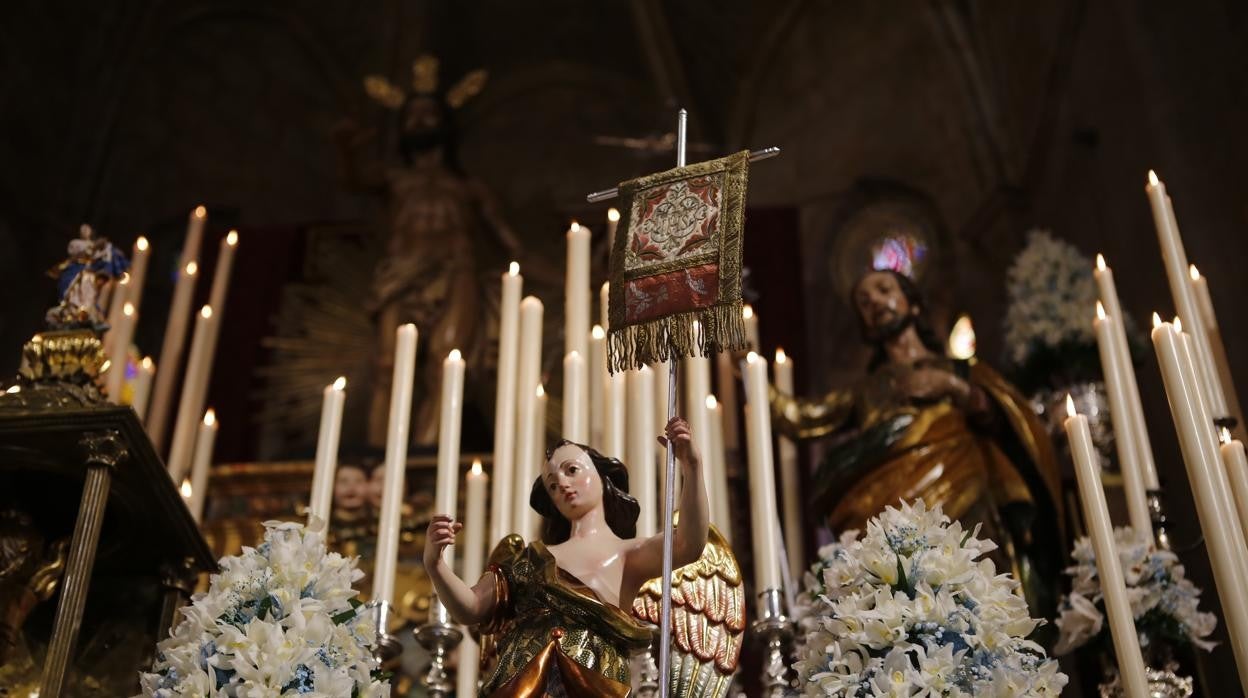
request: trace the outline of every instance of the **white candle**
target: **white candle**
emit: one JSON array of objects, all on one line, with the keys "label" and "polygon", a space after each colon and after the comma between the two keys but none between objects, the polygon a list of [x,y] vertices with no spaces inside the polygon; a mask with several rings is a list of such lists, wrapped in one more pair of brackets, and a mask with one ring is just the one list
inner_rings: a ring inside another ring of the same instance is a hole
[{"label": "white candle", "polygon": [[[462,578],[471,585],[482,576],[485,550],[486,503],[485,499],[488,478],[482,470],[480,461],[475,461],[466,476],[466,504],[463,534],[463,566]],[[459,649],[460,654],[457,675],[457,696],[476,696],[479,666],[479,648],[469,633],[464,633],[464,640]]]},{"label": "white candle", "polygon": [[405,324],[396,329],[395,353],[385,456],[383,489],[378,528],[378,539],[376,548],[372,600],[394,603],[394,587],[398,550],[402,521],[402,508],[405,492],[405,471],[408,451],[413,387],[418,333],[414,324]]},{"label": "white candle", "polygon": [[1237,440],[1232,439],[1229,430],[1222,428],[1220,454],[1230,482],[1236,509],[1242,529],[1248,532],[1248,458],[1246,458],[1244,444]]},{"label": "white candle", "polygon": [[1244,433],[1244,417],[1230,370],[1230,366],[1208,287],[1207,280],[1194,265],[1189,265],[1192,288],[1202,315],[1215,369],[1215,374],[1220,383],[1228,404],[1229,416],[1235,417],[1238,421],[1234,431],[1242,437]]},{"label": "white candle", "polygon": [[1190,364],[1185,368],[1181,338],[1175,327],[1154,315],[1153,341],[1181,448],[1213,572],[1242,686],[1248,694],[1248,597],[1241,592],[1248,575],[1242,563],[1243,535],[1236,517],[1216,483],[1222,467],[1218,453],[1208,436],[1210,425],[1207,409],[1202,400]]},{"label": "white candle", "polygon": [[179,268],[183,268],[191,262],[198,260],[207,216],[206,208],[200,204],[188,216],[188,224],[179,260]]},{"label": "white candle", "polygon": [[753,551],[755,562],[755,589],[759,592],[781,589],[779,554],[776,544],[779,538],[775,491],[767,368],[767,362],[754,352],[747,354],[745,376],[747,401],[749,405],[746,430],[751,496],[751,523]]},{"label": "white candle", "polygon": [[[781,484],[782,524],[791,577],[797,581],[803,577],[805,557],[803,535],[801,486],[797,446],[792,440],[782,435],[778,439]],[[792,396],[794,392],[794,368],[783,349],[779,348],[776,352],[773,368],[775,387],[781,393]]]},{"label": "white candle", "polygon": [[210,304],[220,312],[224,310],[230,280],[232,272],[233,262],[239,239],[237,230],[230,230],[220,243],[219,252],[214,272],[214,276],[210,294]]},{"label": "white candle", "polygon": [[312,527],[317,519],[326,523],[331,519],[333,495],[345,399],[346,377],[339,377],[331,384],[323,389],[322,407],[315,458],[315,465],[309,501],[308,526]]},{"label": "white candle", "polygon": [[129,282],[127,286],[127,299],[134,307],[137,313],[140,308],[150,256],[150,245],[145,236],[139,236],[133,247]]},{"label": "white candle", "polygon": [[1164,185],[1151,169],[1146,190],[1151,206],[1167,276],[1176,308],[1195,340],[1194,356],[1200,377],[1206,388],[1211,410],[1214,417],[1228,416],[1227,405],[1214,367],[1207,335],[1198,304],[1190,285],[1187,258],[1173,209]]},{"label": "white candle", "polygon": [[618,372],[609,376],[605,391],[607,405],[606,409],[607,413],[604,423],[604,436],[602,453],[622,460],[627,460],[626,453],[627,433],[627,372]]},{"label": "white candle", "polygon": [[1145,667],[1115,542],[1113,530],[1100,479],[1100,470],[1086,417],[1075,412],[1073,401],[1067,396],[1068,416],[1064,424],[1073,457],[1082,504],[1095,555],[1097,570],[1106,607],[1115,653],[1126,694],[1132,698],[1145,698],[1149,695]]},{"label": "white candle", "polygon": [[1125,395],[1129,412],[1133,452],[1144,482],[1146,491],[1156,491],[1160,488],[1148,429],[1144,417],[1137,380],[1131,359],[1125,332],[1124,315],[1119,300],[1112,270],[1106,264],[1103,255],[1098,254],[1094,274],[1101,300],[1111,321],[1117,353],[1125,359],[1124,365],[1129,369],[1122,374]]},{"label": "white candle", "polygon": [[604,329],[604,331],[609,330],[610,326],[609,321],[609,282],[604,282],[600,289],[600,323]]},{"label": "white candle", "polygon": [[738,417],[739,407],[737,396],[737,384],[732,357],[728,352],[722,352],[717,355],[716,395],[720,405],[722,431],[726,450],[736,453],[739,449],[739,441],[738,437],[739,427]]},{"label": "white candle", "polygon": [[590,333],[589,350],[589,395],[590,439],[588,443],[598,450],[604,448],[606,421],[606,386],[609,379],[606,361],[605,332],[601,325],[594,325]]},{"label": "white candle", "polygon": [[180,482],[189,468],[197,425],[205,402],[212,361],[210,346],[211,337],[216,320],[213,308],[207,305],[202,307],[197,318],[175,425],[174,434],[169,456],[168,466],[174,482]]},{"label": "white candle", "polygon": [[[650,364],[654,381],[654,409],[653,413],[654,423],[654,429],[651,442],[655,449],[657,463],[656,467],[659,478],[656,506],[662,508],[664,500],[666,484],[666,448],[657,442],[657,435],[665,433],[669,415],[669,395],[671,374],[671,361],[666,361]],[[676,470],[677,481],[676,486],[679,493],[680,479],[679,466]],[[675,409],[670,414],[675,415]]]},{"label": "white candle", "polygon": [[745,304],[742,308],[742,313],[745,329],[745,334],[751,350],[756,352],[761,351],[761,343],[758,317],[755,313],[751,305]]},{"label": "white candle", "polygon": [[607,214],[607,234],[609,245],[608,249],[613,250],[614,246],[615,238],[620,218],[620,211],[613,207],[608,209]]},{"label": "white candle", "polygon": [[573,405],[577,411],[576,423],[584,426],[583,437],[577,442],[582,443],[588,442],[589,406],[588,397],[589,367],[585,360],[589,353],[589,336],[591,321],[590,243],[591,238],[589,229],[573,221],[567,233],[567,266],[565,292],[565,343],[564,356],[574,351],[583,359],[577,369],[578,373],[577,380],[582,389],[581,398]]},{"label": "white candle", "polygon": [[207,409],[199,426],[195,445],[193,466],[191,470],[191,495],[188,506],[193,519],[197,524],[201,522],[206,494],[206,488],[218,427],[213,409]]},{"label": "white candle", "polygon": [[706,470],[712,521],[731,544],[732,537],[732,525],[726,455],[723,436],[723,423],[720,405],[714,395],[708,395],[705,402],[709,432],[709,444]]},{"label": "white candle", "polygon": [[1131,527],[1139,534],[1144,534],[1152,543],[1153,535],[1143,476],[1135,451],[1136,442],[1131,432],[1133,424],[1127,402],[1127,387],[1124,373],[1131,370],[1129,358],[1121,355],[1120,348],[1115,341],[1112,319],[1107,317],[1102,303],[1098,301],[1096,308],[1097,317],[1093,321],[1109,402],[1111,420],[1124,483],[1124,490]]},{"label": "white candle", "polygon": [[106,390],[109,401],[115,404],[122,404],[122,393],[128,361],[130,347],[137,318],[137,314],[132,303],[128,302],[124,303],[116,325],[110,331],[110,336],[113,340],[110,348],[109,369],[106,375]]},{"label": "white candle", "polygon": [[[694,443],[702,456],[703,472],[708,474],[714,471],[717,466],[713,463],[714,455],[712,451],[709,413],[706,407],[711,381],[709,360],[706,356],[694,355],[682,359],[683,390],[682,413],[688,422]],[[718,484],[708,476],[707,481],[708,487],[713,487]],[[711,510],[712,521],[718,525],[722,525],[722,521],[714,521],[714,506]],[[694,335],[700,334],[701,329],[695,321]],[[715,495],[709,494],[709,498],[713,500]]]},{"label": "white candle", "polygon": [[658,503],[654,423],[654,381],[652,369],[643,365],[640,369],[626,371],[628,382],[628,425],[627,464],[630,471],[630,483],[631,493],[640,503],[640,511],[637,527],[637,537],[644,538],[655,535]]},{"label": "white candle", "polygon": [[587,374],[584,356],[574,350],[565,355],[563,363],[564,380],[562,419],[562,437],[581,444],[589,443],[588,425],[583,419],[583,406],[587,401],[587,386],[583,380]]},{"label": "white candle", "polygon": [[513,474],[516,450],[517,410],[517,368],[519,360],[519,336],[520,304],[523,282],[518,263],[513,261],[501,280],[500,321],[497,386],[496,391],[492,489],[491,494],[492,515],[490,524],[489,539],[493,545],[511,532],[512,522],[511,510]]},{"label": "white candle", "polygon": [[123,274],[114,283],[111,288],[109,308],[106,318],[106,322],[109,328],[103,336],[102,345],[106,356],[111,356],[117,334],[117,329],[121,322],[123,307],[128,301],[128,289],[131,276],[128,272]]},{"label": "white candle", "polygon": [[185,340],[187,322],[193,298],[194,286],[198,271],[198,262],[191,261],[182,266],[174,291],[160,355],[163,370],[156,377],[150,413],[146,426],[154,447],[158,452],[164,449],[175,383],[181,363]]},{"label": "white candle", "polygon": [[[438,444],[438,453],[435,496],[435,513],[449,515],[453,520],[458,516],[459,468],[465,363],[458,349],[452,349],[443,362],[441,401]],[[455,549],[453,545],[446,550],[446,560],[448,567],[454,567]]]},{"label": "white candle", "polygon": [[134,383],[131,400],[131,404],[141,424],[145,419],[152,383],[156,368],[153,360],[148,355],[140,361],[139,368]]},{"label": "white candle", "polygon": [[517,371],[516,446],[514,460],[516,478],[512,484],[511,501],[512,524],[507,533],[516,533],[527,537],[535,525],[536,515],[528,505],[529,490],[538,473],[537,453],[540,448],[536,440],[537,418],[535,412],[538,407],[536,395],[541,383],[541,354],[543,305],[536,297],[530,296],[523,299],[520,305],[520,325],[519,332],[520,352]]}]

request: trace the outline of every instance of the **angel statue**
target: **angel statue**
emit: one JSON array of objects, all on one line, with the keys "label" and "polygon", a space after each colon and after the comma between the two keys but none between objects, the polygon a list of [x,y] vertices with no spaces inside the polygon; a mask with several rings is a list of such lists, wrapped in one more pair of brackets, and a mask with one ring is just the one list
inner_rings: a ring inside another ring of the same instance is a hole
[{"label": "angel statue", "polygon": [[[424,561],[439,598],[457,623],[478,627],[485,636],[481,696],[532,698],[559,696],[578,698],[625,697],[630,691],[630,654],[650,645],[652,630],[628,609],[647,606],[648,588],[662,572],[662,533],[642,539],[635,536],[640,503],[628,493],[628,472],[623,462],[564,439],[550,453],[531,491],[530,505],[543,516],[542,539],[527,544],[515,533],[497,544],[485,574],[472,587],[455,575],[441,557],[463,525],[444,515],[435,515],[428,531]],[[680,635],[699,628],[698,651],[710,646],[734,669],[742,622],[739,570],[720,540],[708,546],[708,508],[700,458],[686,422],[676,417],[668,422],[662,444],[672,441],[683,475],[679,522],[672,542],[674,571],[673,622],[684,657],[674,652],[672,681],[683,668],[699,676],[687,636],[681,644]],[[725,694],[687,688],[675,695],[717,696]],[[713,659],[703,660],[711,675],[719,671]],[[708,572],[696,586],[687,578]],[[735,604],[727,622],[723,610]]]},{"label": "angel statue", "polygon": [[[376,446],[385,442],[395,327],[411,321],[420,328],[425,356],[441,356],[458,347],[468,361],[480,366],[487,347],[488,284],[498,282],[493,270],[504,266],[508,257],[493,261],[488,255],[519,256],[520,245],[489,190],[480,182],[465,175],[455,161],[452,113],[484,88],[486,71],[472,71],[447,91],[439,91],[439,60],[426,54],[414,62],[410,93],[380,76],[368,76],[363,83],[370,98],[397,114],[399,164],[389,164],[360,157],[363,146],[375,138],[375,132],[345,120],[335,131],[342,173],[350,189],[380,195],[386,203],[388,228],[365,307],[374,319],[378,340],[367,439]],[[411,434],[415,444],[433,444],[437,428],[437,402],[421,399]],[[425,396],[438,386],[440,362],[427,361],[418,389]]]}]

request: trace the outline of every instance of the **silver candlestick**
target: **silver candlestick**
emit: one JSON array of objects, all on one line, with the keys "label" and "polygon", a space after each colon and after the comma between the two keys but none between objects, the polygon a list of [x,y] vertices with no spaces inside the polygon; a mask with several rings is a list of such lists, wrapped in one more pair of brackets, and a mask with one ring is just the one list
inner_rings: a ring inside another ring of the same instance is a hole
[{"label": "silver candlestick", "polygon": [[790,685],[788,679],[789,668],[786,664],[783,646],[793,634],[793,621],[783,614],[781,591],[777,589],[768,589],[759,594],[759,619],[752,624],[752,631],[755,636],[766,642],[766,652],[764,656],[762,670],[762,695],[768,698],[782,698],[789,693]]},{"label": "silver candlestick", "polygon": [[432,659],[429,669],[421,680],[431,698],[445,698],[454,692],[455,686],[446,670],[446,661],[449,654],[463,640],[463,634],[450,620],[449,612],[435,595],[431,597],[428,622],[414,631],[415,639],[431,653]]},{"label": "silver candlestick", "polygon": [[659,672],[656,660],[656,653],[659,641],[658,632],[658,626],[650,626],[652,637],[650,646],[634,655],[631,660],[631,670],[634,678],[633,682],[634,694],[637,698],[652,698],[660,693]]},{"label": "silver candlestick", "polygon": [[377,639],[373,651],[374,658],[383,665],[387,662],[396,658],[402,653],[402,647],[400,641],[393,635],[388,633],[388,623],[390,612],[390,603],[386,601],[375,601],[368,602],[367,606],[374,615],[377,631]]},{"label": "silver candlestick", "polygon": [[1167,551],[1171,549],[1171,543],[1167,528],[1167,521],[1161,498],[1161,490],[1148,490],[1146,493],[1148,509],[1158,549]]}]

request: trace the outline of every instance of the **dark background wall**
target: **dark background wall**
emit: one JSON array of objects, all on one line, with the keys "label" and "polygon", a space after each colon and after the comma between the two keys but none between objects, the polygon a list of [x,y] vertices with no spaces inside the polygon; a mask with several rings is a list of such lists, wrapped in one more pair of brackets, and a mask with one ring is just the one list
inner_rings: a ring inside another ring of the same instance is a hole
[{"label": "dark background wall", "polygon": [[[602,209],[584,204],[584,193],[669,164],[671,155],[602,145],[597,136],[658,137],[670,131],[674,106],[689,107],[694,158],[764,144],[782,146],[784,155],[752,170],[750,200],[771,227],[789,220],[797,230],[751,245],[758,290],[788,288],[777,280],[800,278],[797,295],[806,320],[803,334],[762,315],[765,344],[788,343],[809,393],[842,383],[861,370],[865,357],[837,295],[836,233],[865,191],[904,191],[927,207],[940,240],[941,266],[930,287],[940,318],[967,311],[977,320],[981,357],[1000,358],[1005,270],[1030,226],[1046,226],[1090,255],[1101,250],[1115,267],[1124,307],[1143,325],[1152,310],[1174,313],[1143,189],[1147,170],[1154,167],[1170,186],[1190,257],[1208,277],[1239,386],[1248,391],[1248,329],[1239,303],[1248,290],[1241,268],[1248,259],[1248,142],[1241,130],[1248,121],[1248,5],[1234,0],[1196,0],[1184,3],[1070,0],[1036,3],[954,0],[719,2],[407,2],[130,2],[109,3],[8,2],[0,11],[0,371],[12,374],[21,342],[36,330],[53,291],[41,273],[59,259],[77,224],[86,220],[123,245],[146,232],[157,250],[138,339],[148,352],[156,352],[186,212],[201,202],[213,211],[208,247],[231,225],[266,236],[238,277],[231,298],[269,298],[298,265],[297,231],[316,224],[378,221],[378,203],[341,189],[329,136],[344,116],[387,132],[392,117],[364,97],[360,77],[375,72],[403,83],[412,60],[423,51],[440,55],[447,80],[479,66],[490,70],[489,87],[459,115],[463,168],[492,187],[529,248],[558,258],[568,216],[600,222]],[[1158,458],[1182,542],[1199,535],[1155,362],[1150,353],[1138,367]],[[1205,562],[1195,553],[1194,573],[1210,589]]]}]

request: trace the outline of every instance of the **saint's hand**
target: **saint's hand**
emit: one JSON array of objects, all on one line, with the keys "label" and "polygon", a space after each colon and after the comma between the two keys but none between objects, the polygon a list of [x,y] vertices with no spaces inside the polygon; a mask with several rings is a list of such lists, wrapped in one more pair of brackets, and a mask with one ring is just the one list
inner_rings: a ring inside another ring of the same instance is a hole
[{"label": "saint's hand", "polygon": [[673,417],[666,426],[666,435],[658,437],[658,442],[666,448],[669,440],[673,443],[676,457],[682,464],[689,468],[697,467],[700,463],[700,456],[693,442],[689,424],[684,420],[678,417]]},{"label": "saint's hand", "polygon": [[444,549],[454,543],[455,535],[463,528],[463,524],[446,515],[438,514],[433,516],[427,530],[425,546],[423,557],[426,569],[432,569],[440,559]]},{"label": "saint's hand", "polygon": [[897,387],[912,400],[929,403],[949,396],[961,405],[969,395],[970,387],[965,381],[951,372],[934,368],[918,368],[899,378]]}]

